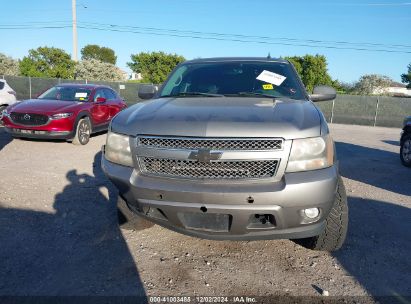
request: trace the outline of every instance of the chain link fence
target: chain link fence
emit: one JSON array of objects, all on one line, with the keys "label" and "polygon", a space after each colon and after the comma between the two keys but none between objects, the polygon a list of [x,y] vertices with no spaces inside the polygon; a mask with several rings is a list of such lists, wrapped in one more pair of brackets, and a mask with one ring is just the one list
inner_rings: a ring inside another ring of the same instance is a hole
[{"label": "chain link fence", "polygon": [[[411,115],[411,98],[406,98],[378,96],[338,95],[334,101],[320,102],[315,104],[323,111],[328,123],[354,124],[372,126],[397,127],[401,127],[404,117]],[[62,83],[85,83],[101,84],[109,86],[118,92],[125,100],[130,105],[139,102],[138,93],[139,83],[121,82],[93,81],[65,79],[53,79],[15,76],[2,76],[17,93],[17,99],[21,100],[33,98],[53,86]]]},{"label": "chain link fence", "polygon": [[371,126],[396,127],[401,127],[405,116],[411,116],[411,98],[406,98],[382,96],[368,96],[346,95],[338,95],[334,101],[321,102],[315,103],[321,110],[329,123],[353,124]]},{"label": "chain link fence", "polygon": [[138,96],[139,83],[123,82],[95,81],[66,79],[48,78],[22,77],[20,76],[9,76],[5,75],[0,77],[6,80],[16,93],[18,100],[22,100],[34,98],[49,88],[56,85],[66,83],[76,83],[85,84],[89,83],[105,85],[109,86],[119,93],[122,98],[129,104],[133,104],[139,101]]}]

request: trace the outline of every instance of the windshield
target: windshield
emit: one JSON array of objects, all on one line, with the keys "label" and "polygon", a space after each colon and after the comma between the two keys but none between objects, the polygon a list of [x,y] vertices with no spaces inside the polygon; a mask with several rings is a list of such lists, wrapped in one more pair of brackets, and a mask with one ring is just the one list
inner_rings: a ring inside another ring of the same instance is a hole
[{"label": "windshield", "polygon": [[282,62],[262,62],[264,61],[234,62],[212,62],[192,63],[184,64],[177,68],[163,87],[159,97],[174,96],[184,97],[207,96],[211,97],[220,96],[259,97],[285,97],[295,99],[305,99],[305,95],[304,90],[290,64]]},{"label": "windshield", "polygon": [[92,90],[88,89],[79,87],[61,86],[57,86],[52,88],[51,88],[39,96],[38,99],[49,99],[53,100],[74,101],[88,101]]}]

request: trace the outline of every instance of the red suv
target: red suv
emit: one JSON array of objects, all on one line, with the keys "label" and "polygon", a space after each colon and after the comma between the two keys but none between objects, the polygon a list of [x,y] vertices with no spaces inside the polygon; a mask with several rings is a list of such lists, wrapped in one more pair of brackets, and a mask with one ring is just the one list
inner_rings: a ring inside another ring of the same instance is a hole
[{"label": "red suv", "polygon": [[48,138],[61,139],[65,139],[79,145],[84,145],[88,143],[91,134],[94,133],[107,130],[110,121],[117,113],[126,107],[124,100],[110,87],[98,85],[70,84],[62,84],[51,88],[44,92],[36,99],[32,99],[20,102],[10,106],[3,111],[2,119],[7,132],[11,133],[13,137]]}]

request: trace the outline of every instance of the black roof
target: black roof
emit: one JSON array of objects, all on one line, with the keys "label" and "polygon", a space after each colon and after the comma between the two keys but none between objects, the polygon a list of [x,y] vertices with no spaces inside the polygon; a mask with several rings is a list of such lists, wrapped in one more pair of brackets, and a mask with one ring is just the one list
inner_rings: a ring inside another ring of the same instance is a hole
[{"label": "black roof", "polygon": [[258,57],[217,57],[215,58],[200,58],[186,61],[187,63],[191,63],[212,62],[225,62],[236,61],[234,62],[243,61],[256,61],[271,62],[290,63],[286,60],[278,58]]}]

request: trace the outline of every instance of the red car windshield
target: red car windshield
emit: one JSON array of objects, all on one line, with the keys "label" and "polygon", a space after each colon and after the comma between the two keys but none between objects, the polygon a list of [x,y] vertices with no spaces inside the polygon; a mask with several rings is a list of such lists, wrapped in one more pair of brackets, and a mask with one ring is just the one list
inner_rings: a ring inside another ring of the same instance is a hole
[{"label": "red car windshield", "polygon": [[78,87],[62,86],[57,86],[52,88],[51,88],[39,96],[38,99],[58,100],[67,101],[77,101],[84,102],[88,101],[92,90],[90,89]]}]

